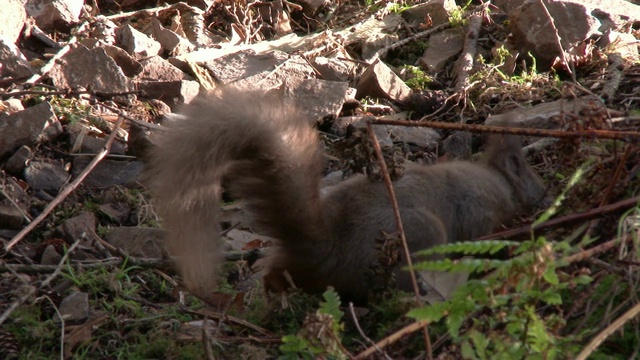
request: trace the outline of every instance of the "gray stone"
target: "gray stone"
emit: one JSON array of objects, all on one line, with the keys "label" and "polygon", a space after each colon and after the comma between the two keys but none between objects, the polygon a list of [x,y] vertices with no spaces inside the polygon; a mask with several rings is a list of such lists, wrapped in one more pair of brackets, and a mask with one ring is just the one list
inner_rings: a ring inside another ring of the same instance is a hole
[{"label": "gray stone", "polygon": [[17,230],[21,229],[24,218],[20,210],[14,205],[6,199],[1,201],[0,202],[0,228],[3,229]]},{"label": "gray stone", "polygon": [[58,191],[69,180],[69,174],[64,169],[63,165],[56,163],[52,163],[41,161],[32,161],[26,169],[25,168],[24,175],[25,179],[31,188],[38,190],[43,190]]},{"label": "gray stone", "polygon": [[95,239],[96,218],[92,212],[84,211],[78,215],[64,221],[57,229],[62,235],[67,243],[72,244],[79,240],[81,245],[92,247]]},{"label": "gray stone", "polygon": [[427,23],[427,17],[431,18],[431,26],[437,26],[448,22],[449,16],[451,11],[457,8],[457,6],[454,0],[429,0],[423,3],[413,6],[401,13],[402,17],[408,22],[411,23],[423,24]]},{"label": "gray stone", "polygon": [[412,94],[411,90],[389,67],[379,60],[377,60],[367,68],[356,85],[357,93],[356,97],[359,99],[368,96],[380,98],[386,98],[395,101],[402,102]]},{"label": "gray stone", "polygon": [[62,127],[54,113],[50,104],[45,102],[15,113],[8,115],[0,116],[0,157],[4,156],[15,149],[23,145],[31,146],[40,143],[48,141],[62,133]]},{"label": "gray stone", "polygon": [[10,174],[17,176],[21,175],[26,167],[29,160],[33,157],[33,153],[28,146],[23,145],[7,160],[3,168]]},{"label": "gray stone", "polygon": [[[141,161],[120,161],[107,159],[100,162],[88,175],[83,181],[83,185],[90,188],[107,188],[118,185],[130,186],[134,186],[142,172],[143,164]],[[73,162],[72,174],[75,179],[80,173],[93,159],[86,157],[76,157]]]},{"label": "gray stone", "polygon": [[143,67],[142,71],[138,76],[138,80],[163,81],[171,81],[192,80],[192,78],[170,63],[159,56],[154,56],[141,60],[140,62]]},{"label": "gray stone", "polygon": [[461,28],[452,28],[432,35],[428,41],[428,46],[419,61],[420,66],[431,74],[435,75],[444,70],[447,65],[454,61],[463,49],[465,36]]},{"label": "gray stone", "polygon": [[116,30],[117,39],[120,46],[136,59],[142,59],[151,56],[157,55],[161,52],[161,47],[160,43],[129,25],[124,25]]},{"label": "gray stone", "polygon": [[0,19],[2,19],[2,26],[0,26],[0,38],[4,39],[8,43],[15,44],[19,37],[26,19],[26,12],[22,0],[4,0],[2,6],[0,6]]},{"label": "gray stone", "polygon": [[48,30],[58,29],[65,30],[71,25],[79,22],[79,18],[84,4],[84,0],[27,0],[25,7],[28,15],[34,18],[39,27]]},{"label": "gray stone", "polygon": [[54,245],[47,245],[44,250],[41,257],[40,264],[43,265],[58,265],[62,258],[62,255],[59,254]]},{"label": "gray stone", "polygon": [[79,87],[98,92],[111,93],[134,91],[135,87],[132,81],[125,76],[122,70],[113,59],[108,55],[104,49],[100,48],[89,49],[82,45],[77,45],[61,58],[52,69],[49,76],[57,87],[74,89]]},{"label": "gray stone", "polygon": [[11,81],[29,77],[34,74],[34,71],[26,58],[15,45],[7,40],[0,38],[0,82]]},{"label": "gray stone", "polygon": [[338,115],[347,96],[347,92],[350,85],[346,82],[327,81],[314,79],[308,79],[300,82],[297,86],[285,89],[286,98],[302,111],[307,114],[309,119],[314,122],[321,119],[326,116],[336,116]]},{"label": "gray stone", "polygon": [[61,303],[59,308],[59,312],[62,318],[59,317],[57,313],[54,316],[54,322],[57,324],[61,324],[63,319],[66,325],[82,324],[88,319],[90,314],[89,299],[88,294],[83,292],[75,292],[64,298]]},{"label": "gray stone", "polygon": [[162,49],[168,54],[172,56],[176,56],[194,51],[197,47],[185,38],[166,28],[154,17],[150,19],[152,35],[161,45]]},{"label": "gray stone", "polygon": [[164,250],[162,244],[162,240],[166,233],[164,230],[155,228],[133,227],[118,227],[110,230],[105,237],[105,240],[115,247],[122,249],[132,256],[146,258],[162,258]]},{"label": "gray stone", "polygon": [[[588,9],[580,3],[551,2],[544,5],[537,1],[526,3],[510,14],[510,26],[513,36],[513,42],[522,55],[530,53],[535,57],[538,70],[545,71],[549,69],[557,59],[562,59],[563,51],[570,53],[578,45],[598,32],[599,24],[595,17],[591,16]],[[558,33],[554,30],[551,20],[556,26]],[[560,38],[562,49],[558,43],[558,38]],[[547,11],[551,15],[552,19],[547,16]]]}]

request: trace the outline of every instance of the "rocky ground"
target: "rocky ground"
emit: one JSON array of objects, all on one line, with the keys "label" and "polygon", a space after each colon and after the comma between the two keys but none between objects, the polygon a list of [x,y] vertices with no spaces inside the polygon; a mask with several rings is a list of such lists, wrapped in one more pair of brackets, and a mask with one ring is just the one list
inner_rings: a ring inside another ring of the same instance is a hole
[{"label": "rocky ground", "polygon": [[[640,356],[639,299],[640,173],[640,54],[640,6],[624,0],[483,1],[265,1],[189,0],[184,2],[137,0],[7,0],[0,9],[0,130],[0,270],[0,358],[42,359],[55,358],[104,359],[424,358],[631,359]],[[331,290],[321,299],[297,293],[269,298],[259,285],[262,252],[268,252],[273,241],[249,229],[240,202],[222,206],[227,250],[226,278],[207,305],[184,291],[160,241],[163,232],[141,179],[145,152],[162,123],[201,92],[214,90],[222,85],[275,91],[304,111],[322,133],[327,150],[327,184],[364,170],[375,179],[379,172],[365,128],[369,121],[393,173],[407,160],[425,163],[474,159],[481,148],[482,134],[498,131],[525,135],[527,159],[544,179],[556,201],[550,208],[507,225],[487,240],[454,249],[477,257],[429,266],[445,271],[431,305],[416,305],[409,294],[383,293],[364,308],[344,307]],[[421,334],[427,323],[430,342]]]}]

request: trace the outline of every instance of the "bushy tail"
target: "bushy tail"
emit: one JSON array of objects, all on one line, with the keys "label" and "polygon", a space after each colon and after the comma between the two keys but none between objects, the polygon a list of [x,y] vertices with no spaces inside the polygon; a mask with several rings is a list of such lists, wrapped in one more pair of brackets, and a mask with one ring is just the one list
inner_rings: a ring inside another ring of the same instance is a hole
[{"label": "bushy tail", "polygon": [[322,162],[317,135],[303,115],[290,106],[286,106],[278,99],[260,93],[226,89],[220,97],[201,97],[183,110],[186,119],[172,122],[158,137],[157,146],[150,151],[148,169],[146,176],[148,184],[157,202],[157,209],[168,232],[167,246],[171,254],[177,258],[178,269],[184,278],[187,289],[204,298],[213,291],[216,283],[216,269],[220,263],[219,226],[216,219],[219,207],[222,179],[228,183],[233,195],[245,200],[247,209],[261,227],[280,240],[282,247],[295,252],[298,247],[313,248],[312,243],[322,242],[322,216],[319,196]]}]

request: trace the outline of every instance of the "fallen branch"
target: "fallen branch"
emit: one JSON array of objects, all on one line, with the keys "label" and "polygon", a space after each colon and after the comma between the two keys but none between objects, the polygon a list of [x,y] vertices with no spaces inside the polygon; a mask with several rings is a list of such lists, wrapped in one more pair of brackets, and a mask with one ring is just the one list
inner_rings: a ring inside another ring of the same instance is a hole
[{"label": "fallen branch", "polygon": [[571,131],[522,128],[516,128],[493,126],[471,124],[449,123],[429,121],[424,121],[390,120],[376,119],[371,121],[372,124],[393,125],[415,127],[425,127],[448,130],[468,131],[474,133],[488,133],[505,134],[538,137],[549,137],[569,139],[583,138],[594,139],[613,139],[627,142],[640,141],[640,132],[603,130],[593,130]]},{"label": "fallen branch", "polygon": [[528,234],[532,232],[554,228],[559,226],[563,226],[572,224],[593,219],[608,213],[624,210],[636,206],[640,203],[640,195],[632,198],[624,200],[618,202],[593,209],[581,213],[573,214],[549,220],[534,226],[528,225],[518,228],[491,234],[477,238],[476,240],[503,239]]}]

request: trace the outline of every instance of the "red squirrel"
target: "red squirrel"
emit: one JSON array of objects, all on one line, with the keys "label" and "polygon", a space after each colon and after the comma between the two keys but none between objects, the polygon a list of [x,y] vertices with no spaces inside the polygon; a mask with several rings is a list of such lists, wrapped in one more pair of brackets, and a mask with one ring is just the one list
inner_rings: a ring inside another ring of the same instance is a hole
[{"label": "red squirrel", "polygon": [[[384,183],[369,181],[364,175],[357,175],[321,192],[323,161],[318,135],[304,115],[293,106],[281,103],[259,92],[225,89],[220,96],[202,96],[183,109],[184,119],[167,124],[150,153],[147,174],[148,184],[156,202],[158,211],[168,232],[167,245],[189,290],[203,298],[215,291],[216,270],[221,262],[220,229],[217,221],[223,177],[233,197],[243,199],[256,225],[278,240],[270,256],[270,272],[265,278],[276,278],[286,271],[295,286],[311,293],[320,293],[332,285],[344,300],[366,301],[369,289],[366,273],[378,263],[379,253],[375,243],[382,231],[393,232],[396,226],[391,206]],[[546,189],[541,179],[525,161],[518,136],[495,136],[491,138],[482,159],[477,162],[458,161],[428,166],[408,164],[404,176],[393,183],[409,247],[412,252],[448,242],[471,239],[487,234],[519,212],[530,209],[543,199]],[[397,284],[404,290],[412,290],[406,278]],[[400,277],[407,277],[406,271],[398,271]]]}]

